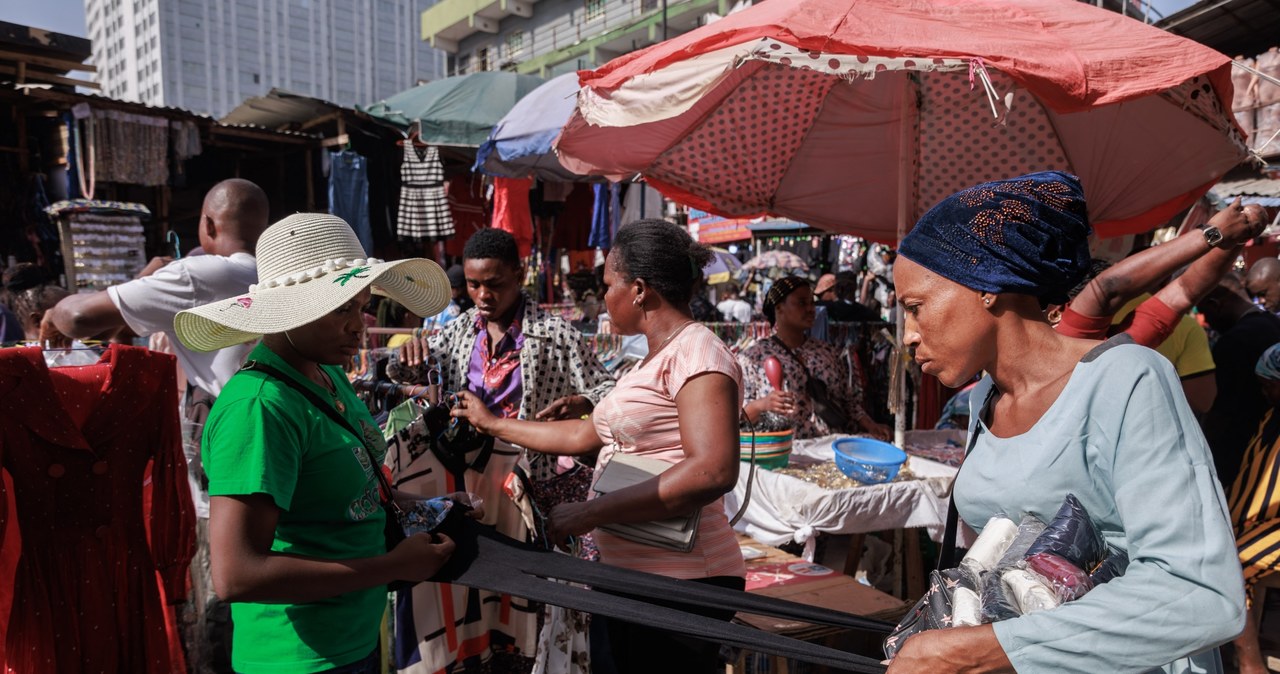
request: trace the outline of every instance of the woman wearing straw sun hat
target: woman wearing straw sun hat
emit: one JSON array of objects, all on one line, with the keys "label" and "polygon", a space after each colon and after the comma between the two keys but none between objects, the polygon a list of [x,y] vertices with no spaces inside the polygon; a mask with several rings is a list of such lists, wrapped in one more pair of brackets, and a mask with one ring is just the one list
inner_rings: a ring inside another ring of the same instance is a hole
[{"label": "woman wearing straw sun hat", "polygon": [[454,550],[452,542],[415,534],[387,551],[378,474],[386,449],[380,433],[339,366],[356,353],[364,326],[361,313],[372,292],[388,295],[419,316],[435,315],[447,305],[451,293],[445,273],[433,262],[419,258],[388,262],[366,257],[353,231],[343,219],[323,214],[293,214],[263,232],[257,246],[259,282],[242,295],[177,314],[174,331],[190,349],[209,351],[260,338],[245,367],[229,381],[207,418],[202,455],[209,479],[212,571],[216,593],[233,606],[233,665],[236,672],[375,672],[378,631],[385,604],[385,585],[394,581],[420,581],[434,574]]}]

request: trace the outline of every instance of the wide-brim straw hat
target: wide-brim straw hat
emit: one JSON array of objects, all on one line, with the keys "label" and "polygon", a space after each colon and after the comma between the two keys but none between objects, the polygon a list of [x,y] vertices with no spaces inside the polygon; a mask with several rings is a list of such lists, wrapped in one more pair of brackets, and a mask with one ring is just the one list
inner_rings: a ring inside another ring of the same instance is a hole
[{"label": "wide-brim straw hat", "polygon": [[343,219],[329,214],[303,213],[286,217],[263,231],[256,248],[258,283],[250,286],[244,294],[180,312],[175,318],[175,332],[182,343],[195,351],[213,351],[306,325],[337,309],[367,288],[394,299],[416,315],[427,317],[440,313],[451,300],[451,288],[443,270],[431,260],[416,258],[387,262],[366,256],[354,231]]}]

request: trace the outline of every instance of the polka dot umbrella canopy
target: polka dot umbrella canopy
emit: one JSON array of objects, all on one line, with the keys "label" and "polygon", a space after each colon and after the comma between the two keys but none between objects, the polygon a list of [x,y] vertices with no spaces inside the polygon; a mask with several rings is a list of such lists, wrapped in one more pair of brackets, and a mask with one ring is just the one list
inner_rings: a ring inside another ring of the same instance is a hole
[{"label": "polka dot umbrella canopy", "polygon": [[1052,0],[792,0],[764,3],[582,74],[578,105],[556,144],[563,165],[577,173],[623,177],[639,173],[673,200],[727,217],[783,216],[828,230],[894,243],[918,217],[945,196],[979,182],[1050,169],[1071,171],[1082,178],[1095,230],[1104,237],[1143,231],[1163,223],[1205,193],[1224,173],[1248,157],[1244,136],[1231,114],[1230,60],[1209,48],[1089,4]]}]

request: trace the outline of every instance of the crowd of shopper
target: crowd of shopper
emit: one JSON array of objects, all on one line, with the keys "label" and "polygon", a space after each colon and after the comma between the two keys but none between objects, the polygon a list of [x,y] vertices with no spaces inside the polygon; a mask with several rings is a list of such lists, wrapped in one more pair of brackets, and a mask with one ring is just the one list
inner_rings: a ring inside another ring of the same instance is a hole
[{"label": "crowd of shopper", "polygon": [[[478,229],[453,268],[416,258],[386,262],[367,256],[348,224],[331,215],[295,214],[268,226],[268,196],[247,180],[226,180],[209,190],[199,218],[200,251],[177,260],[157,257],[135,280],[98,293],[68,293],[47,270],[27,263],[4,271],[0,340],[56,348],[76,342],[151,340],[177,357],[184,450],[197,519],[198,553],[190,568],[191,598],[182,615],[183,642],[193,672],[375,672],[386,584],[426,580],[450,560],[452,541],[419,533],[389,544],[384,531],[394,505],[443,494],[403,494],[383,486],[386,441],[346,374],[376,305],[389,325],[418,328],[395,342],[387,373],[394,382],[456,391],[453,417],[521,452],[520,469],[535,490],[574,474],[573,487],[557,492],[530,538],[545,546],[584,541],[604,564],[741,590],[746,569],[722,501],[739,477],[739,424],[793,430],[797,440],[844,433],[889,438],[857,392],[849,354],[809,335],[816,321],[879,321],[875,301],[904,311],[905,344],[924,373],[965,391],[968,403],[951,410],[975,439],[954,487],[958,515],[976,531],[995,513],[1051,515],[1068,492],[1085,505],[1106,537],[1132,560],[1123,576],[1058,609],[983,626],[923,632],[901,646],[889,672],[1115,670],[1222,671],[1216,645],[1233,640],[1241,672],[1263,672],[1255,612],[1259,583],[1280,566],[1280,457],[1280,316],[1280,263],[1267,256],[1240,273],[1234,266],[1267,220],[1262,209],[1234,202],[1198,228],[1109,265],[1090,260],[1088,209],[1078,179],[1052,171],[981,185],[942,201],[919,221],[897,251],[874,250],[877,273],[774,277],[754,306],[733,286],[710,304],[701,271],[712,255],[683,229],[661,219],[621,226],[603,265],[600,303],[615,331],[641,340],[648,355],[616,381],[575,325],[542,309],[525,288],[527,268],[510,233]],[[591,627],[591,656],[602,672],[715,671],[717,646],[602,617]],[[616,535],[609,527],[668,519],[697,510],[701,520],[689,551],[677,552]],[[600,471],[631,456],[670,464],[658,477],[600,496],[589,488]],[[703,323],[750,322],[761,316],[772,331],[737,354]],[[1003,203],[1020,204],[994,237],[976,226]],[[781,387],[766,371],[773,358],[782,366]],[[728,621],[732,612],[706,610],[704,615]]]}]

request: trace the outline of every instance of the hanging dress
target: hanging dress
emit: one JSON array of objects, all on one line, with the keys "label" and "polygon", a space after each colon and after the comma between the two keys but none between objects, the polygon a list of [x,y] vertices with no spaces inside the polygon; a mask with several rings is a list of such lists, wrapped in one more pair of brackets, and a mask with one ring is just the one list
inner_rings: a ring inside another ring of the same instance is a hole
[{"label": "hanging dress", "polygon": [[13,576],[10,605],[0,609],[10,613],[0,670],[57,674],[159,674],[185,670],[180,651],[171,647],[172,623],[162,603],[185,600],[186,573],[195,548],[194,514],[181,442],[173,356],[115,344],[96,365],[48,369],[40,348],[0,349],[0,463],[12,478],[12,510],[0,506],[0,528],[20,530],[21,546]]},{"label": "hanging dress", "polygon": [[401,193],[397,221],[397,235],[403,241],[441,240],[453,237],[455,230],[444,185],[444,171],[436,146],[417,147],[409,138],[403,141],[403,159],[401,167]]}]

